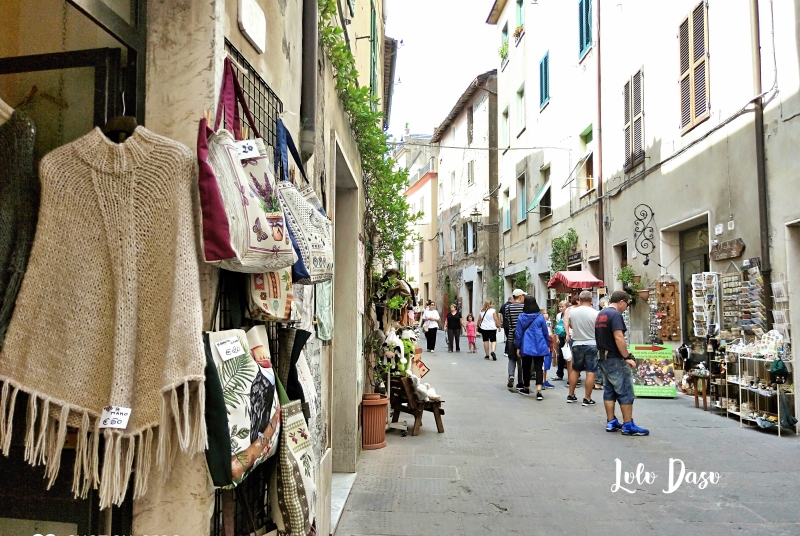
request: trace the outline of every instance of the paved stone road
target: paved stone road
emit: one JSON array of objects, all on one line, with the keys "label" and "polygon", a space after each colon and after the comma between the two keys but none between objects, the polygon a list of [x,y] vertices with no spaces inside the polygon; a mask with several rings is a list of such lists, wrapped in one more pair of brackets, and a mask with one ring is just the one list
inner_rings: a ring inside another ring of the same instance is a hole
[{"label": "paved stone road", "polygon": [[[362,452],[358,466],[358,475],[337,530],[336,536],[377,535],[432,535],[577,534],[606,535],[796,535],[800,534],[800,442],[796,436],[778,438],[776,434],[740,428],[738,421],[693,408],[693,399],[681,395],[675,400],[638,399],[634,405],[634,420],[651,431],[650,437],[628,437],[605,432],[601,392],[595,391],[596,408],[566,403],[567,390],[556,381],[556,388],[545,392],[544,402],[507,391],[505,384],[507,362],[500,351],[497,362],[486,362],[481,354],[456,353],[450,354],[441,338],[436,353],[424,353],[424,360],[432,371],[425,377],[445,399],[444,434],[437,434],[432,414],[425,414],[420,436],[401,437],[397,431],[389,432],[387,448]],[[685,482],[673,494],[667,494],[669,458],[681,458],[688,471],[720,472],[720,483],[701,489]],[[653,485],[628,485],[636,493],[610,492],[615,480],[615,458],[621,459],[624,471],[635,471],[638,463],[658,475]]]}]

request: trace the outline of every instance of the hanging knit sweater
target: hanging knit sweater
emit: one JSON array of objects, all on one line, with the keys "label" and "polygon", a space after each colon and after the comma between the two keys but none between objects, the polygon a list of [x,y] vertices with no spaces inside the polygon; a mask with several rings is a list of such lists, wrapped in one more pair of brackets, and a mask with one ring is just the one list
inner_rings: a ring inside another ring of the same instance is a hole
[{"label": "hanging knit sweater", "polygon": [[[202,322],[192,192],[195,175],[193,154],[184,146],[140,127],[122,144],[111,143],[97,128],[83,137],[46,155],[40,164],[41,202],[38,225],[28,267],[0,358],[0,448],[8,455],[18,390],[29,394],[24,457],[33,465],[45,464],[50,486],[57,476],[68,425],[78,428],[76,460],[73,470],[73,491],[78,497],[99,486],[100,508],[123,501],[131,472],[135,470],[134,499],[145,493],[157,426],[157,462],[162,473],[169,471],[173,435],[184,452],[202,452],[208,444],[203,416],[205,355],[201,338]],[[100,415],[105,406],[131,408],[126,429],[100,428]],[[101,434],[105,439],[102,463],[98,445]]]},{"label": "hanging knit sweater", "polygon": [[9,120],[0,126],[0,349],[2,349],[5,335],[14,310],[15,303],[27,264],[35,233],[39,201],[39,184],[34,165],[34,144],[36,133],[35,125],[28,116],[16,110]]}]

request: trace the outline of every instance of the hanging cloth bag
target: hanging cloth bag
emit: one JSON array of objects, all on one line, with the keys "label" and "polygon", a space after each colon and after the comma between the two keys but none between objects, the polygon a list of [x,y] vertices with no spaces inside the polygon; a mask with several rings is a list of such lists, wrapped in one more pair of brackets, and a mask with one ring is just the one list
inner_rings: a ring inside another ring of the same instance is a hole
[{"label": "hanging cloth bag", "polygon": [[[305,284],[314,284],[331,280],[333,275],[333,238],[332,225],[308,180],[296,147],[291,136],[280,119],[277,120],[277,148],[281,164],[282,179],[278,184],[278,190],[285,214],[290,237],[298,258],[292,268],[293,282]],[[288,152],[290,152],[307,186],[301,192],[288,179]]]},{"label": "hanging cloth bag", "polygon": [[[269,157],[259,154],[266,151],[229,58],[225,59],[221,92],[214,128],[209,127],[205,118],[201,119],[197,147],[199,166],[198,180],[202,214],[203,248],[205,260],[227,270],[254,273],[276,270],[291,266],[297,259],[287,232],[283,208],[278,198],[275,175]],[[248,123],[256,137],[251,147],[253,157],[241,160],[236,142],[243,139],[240,127],[239,104],[245,114]],[[224,126],[232,124],[232,132],[220,127],[224,114]]]},{"label": "hanging cloth bag", "polygon": [[249,317],[254,320],[276,322],[287,322],[291,320],[292,304],[294,299],[291,266],[278,271],[253,274],[249,275],[249,286],[248,290],[249,306]]},{"label": "hanging cloth bag", "polygon": [[316,471],[316,463],[311,432],[303,415],[301,400],[290,401],[279,379],[277,387],[280,402],[283,427],[280,439],[277,471],[273,471],[269,486],[269,494],[273,520],[277,524],[279,534],[290,536],[309,536],[315,523]]}]

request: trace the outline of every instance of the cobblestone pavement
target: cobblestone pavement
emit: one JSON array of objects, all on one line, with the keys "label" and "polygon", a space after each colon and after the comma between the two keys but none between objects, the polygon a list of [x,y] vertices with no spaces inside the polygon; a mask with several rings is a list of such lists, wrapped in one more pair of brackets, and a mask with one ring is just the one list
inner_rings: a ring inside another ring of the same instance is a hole
[{"label": "cobblestone pavement", "polygon": [[[567,404],[564,382],[556,382],[543,401],[509,392],[505,386],[507,361],[499,344],[498,361],[486,361],[482,355],[463,352],[449,354],[441,337],[435,353],[422,355],[431,372],[424,378],[445,398],[444,434],[437,434],[432,414],[425,413],[419,437],[401,437],[397,431],[389,432],[385,449],[361,452],[356,480],[335,535],[495,535],[512,534],[671,535],[800,535],[800,442],[797,437],[740,428],[738,421],[694,408],[693,398],[681,395],[676,399],[637,399],[634,405],[634,421],[651,431],[650,437],[629,437],[605,432],[601,391],[595,391],[596,407]],[[719,472],[719,483],[702,489],[684,481],[673,494],[661,493],[668,487],[670,458],[682,459],[687,472]],[[653,484],[622,485],[636,493],[614,492],[616,458],[621,460],[623,471],[636,471],[637,464],[658,475]]]}]

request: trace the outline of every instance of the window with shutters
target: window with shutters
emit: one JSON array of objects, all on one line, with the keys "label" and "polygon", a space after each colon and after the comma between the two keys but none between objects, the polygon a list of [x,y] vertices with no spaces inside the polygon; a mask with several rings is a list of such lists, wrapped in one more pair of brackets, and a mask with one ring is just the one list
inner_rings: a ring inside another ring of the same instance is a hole
[{"label": "window with shutters", "polygon": [[591,8],[592,0],[579,0],[579,57],[582,58],[588,51],[591,47],[592,41],[592,29]]},{"label": "window with shutters", "polygon": [[420,241],[422,242],[419,242],[419,261],[422,262],[424,261],[424,242]]},{"label": "window with shutters", "polygon": [[504,213],[503,216],[503,225],[504,231],[509,231],[511,228],[511,210],[509,194],[509,190],[505,190],[503,196],[503,204],[502,209]]},{"label": "window with shutters", "polygon": [[550,98],[549,69],[549,50],[540,61],[539,68],[540,90],[540,109],[544,107],[549,102]]},{"label": "window with shutters", "polygon": [[355,16],[355,0],[347,0],[350,16],[353,17]]},{"label": "window with shutters", "polygon": [[525,222],[527,218],[527,196],[526,173],[523,171],[517,178],[517,194],[518,216],[518,224]]},{"label": "window with shutters", "polygon": [[509,108],[507,107],[503,111],[501,120],[500,143],[500,149],[507,149],[510,145],[510,138],[509,133],[510,129],[509,114]]},{"label": "window with shutters", "polygon": [[472,244],[471,251],[477,251],[478,247],[478,223],[470,223],[471,230],[471,234]]},{"label": "window with shutters", "polygon": [[679,82],[680,102],[680,121],[681,133],[684,134],[706,119],[710,116],[709,90],[708,40],[708,13],[706,3],[701,1],[682,22],[678,31],[680,74]]},{"label": "window with shutters", "polygon": [[440,208],[441,208],[444,199],[443,186],[443,182],[439,182],[438,187],[438,198],[437,203]]},{"label": "window with shutters", "polygon": [[469,105],[467,109],[467,139],[468,145],[471,145],[473,141],[474,121],[474,115],[473,106]]},{"label": "window with shutters", "polygon": [[626,172],[642,162],[644,158],[644,129],[643,84],[643,72],[640,70],[624,85],[624,117],[625,151],[624,168]]},{"label": "window with shutters", "polygon": [[518,137],[526,127],[526,117],[525,94],[524,84],[517,90],[516,97],[516,104],[517,128],[519,131]]},{"label": "window with shutters", "polygon": [[462,225],[463,245],[463,250],[465,254],[470,252],[469,251],[469,243],[468,245],[469,240],[468,239],[469,235],[468,222],[464,222]]},{"label": "window with shutters", "polygon": [[470,186],[474,185],[474,160],[469,162],[468,163],[467,169],[468,171],[468,185]]},{"label": "window with shutters", "polygon": [[420,212],[422,217],[424,218],[425,214],[425,198],[426,197],[422,196],[420,197],[419,212]]},{"label": "window with shutters", "polygon": [[[542,196],[538,206],[539,210],[540,220],[544,220],[552,215],[551,190],[550,186],[547,186],[547,188]],[[545,186],[550,182],[550,167],[541,170],[542,181]]]}]

